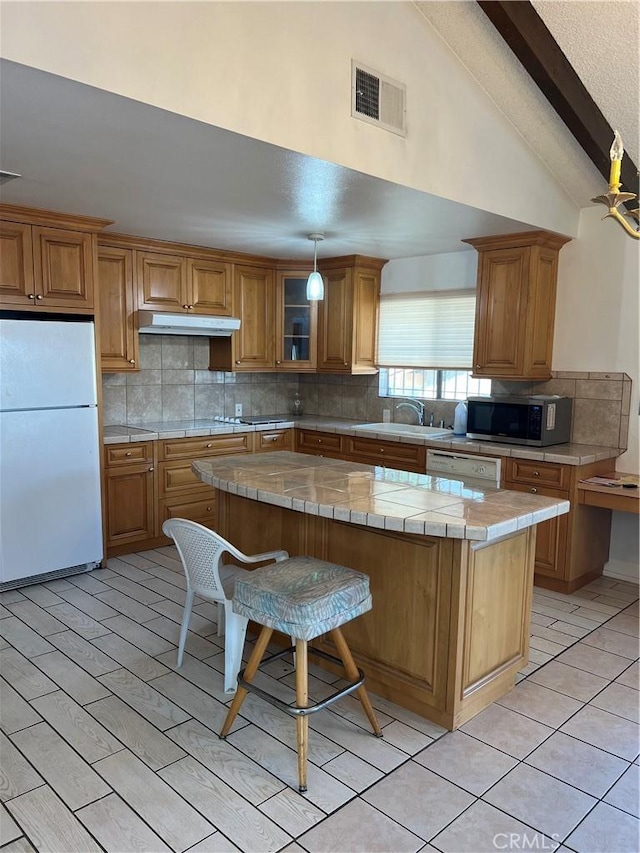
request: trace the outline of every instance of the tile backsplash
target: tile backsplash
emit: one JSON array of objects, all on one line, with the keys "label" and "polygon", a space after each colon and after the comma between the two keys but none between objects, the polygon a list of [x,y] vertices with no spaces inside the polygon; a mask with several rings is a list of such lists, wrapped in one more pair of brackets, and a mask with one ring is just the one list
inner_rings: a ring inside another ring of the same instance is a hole
[{"label": "tile backsplash", "polygon": [[236,403],[241,403],[245,415],[271,414],[288,412],[295,392],[298,388],[298,375],[258,373],[252,374],[209,371],[209,339],[204,337],[152,335],[141,335],[140,340],[140,370],[136,372],[107,374],[103,375],[103,412],[105,425],[138,424],[148,421],[211,418],[215,416],[234,416]]},{"label": "tile backsplash", "polygon": [[[346,376],[323,374],[244,373],[234,374],[208,370],[209,346],[207,337],[140,336],[140,371],[133,373],[107,374],[103,375],[103,408],[105,425],[138,424],[147,421],[210,418],[218,415],[233,417],[236,403],[242,403],[244,415],[283,414],[289,412],[294,394],[298,391],[303,402],[304,414],[353,419],[372,422],[383,421],[383,409],[391,409],[391,419],[397,422],[414,422],[415,417],[409,409],[396,410],[401,398],[382,398],[378,396],[378,376]],[[547,383],[493,381],[493,394],[559,394],[574,397],[572,442],[626,448],[632,380],[624,373],[558,372]],[[456,402],[426,400],[427,419],[432,411],[435,424],[452,425]]]}]

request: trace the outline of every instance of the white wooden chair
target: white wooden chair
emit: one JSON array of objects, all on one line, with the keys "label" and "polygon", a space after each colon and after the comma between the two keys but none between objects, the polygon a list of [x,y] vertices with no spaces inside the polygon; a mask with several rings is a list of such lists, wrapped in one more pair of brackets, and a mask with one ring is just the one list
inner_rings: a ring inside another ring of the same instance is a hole
[{"label": "white wooden chair", "polygon": [[221,634],[221,618],[224,613],[225,647],[224,688],[226,693],[232,693],[236,690],[238,673],[240,668],[248,619],[233,612],[232,601],[236,578],[251,573],[237,565],[221,565],[221,558],[226,552],[242,563],[249,564],[272,560],[278,562],[288,558],[288,552],[281,550],[247,556],[215,532],[193,521],[178,518],[164,521],[163,532],[174,541],[184,568],[187,584],[186,597],[179,641],[177,667],[182,665],[184,649],[195,595],[218,604],[218,634]]}]

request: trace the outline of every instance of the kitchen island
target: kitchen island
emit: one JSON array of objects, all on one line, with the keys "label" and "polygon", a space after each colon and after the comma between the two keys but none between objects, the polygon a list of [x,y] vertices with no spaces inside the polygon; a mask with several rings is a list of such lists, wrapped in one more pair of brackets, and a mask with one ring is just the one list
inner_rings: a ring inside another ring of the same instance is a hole
[{"label": "kitchen island", "polygon": [[[569,511],[568,501],[374,466],[283,451],[249,456],[194,461],[193,469],[202,481],[218,489],[217,530],[247,554],[284,547],[292,554],[308,554],[365,572],[370,578],[374,609],[344,627],[344,634],[373,691],[451,730],[456,728],[513,687],[516,672],[527,663],[536,524]],[[334,652],[326,638],[313,642],[324,651]]]}]

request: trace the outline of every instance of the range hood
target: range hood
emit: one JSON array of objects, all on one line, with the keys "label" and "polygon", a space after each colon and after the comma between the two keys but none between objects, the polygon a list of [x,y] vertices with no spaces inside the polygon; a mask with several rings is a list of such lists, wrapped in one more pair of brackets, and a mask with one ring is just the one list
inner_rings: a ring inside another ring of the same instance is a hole
[{"label": "range hood", "polygon": [[138,313],[139,332],[147,334],[182,335],[196,335],[212,337],[229,336],[240,327],[240,318],[201,315],[165,313],[141,310]]}]

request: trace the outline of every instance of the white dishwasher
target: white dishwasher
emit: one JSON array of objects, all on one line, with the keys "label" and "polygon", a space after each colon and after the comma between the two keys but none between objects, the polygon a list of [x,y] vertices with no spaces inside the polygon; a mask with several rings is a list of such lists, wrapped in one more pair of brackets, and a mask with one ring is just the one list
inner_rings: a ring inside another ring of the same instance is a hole
[{"label": "white dishwasher", "polygon": [[485,481],[487,485],[499,487],[501,476],[501,466],[502,460],[498,457],[492,457],[469,454],[456,451],[427,449],[426,473],[432,475],[458,480],[466,480]]}]

